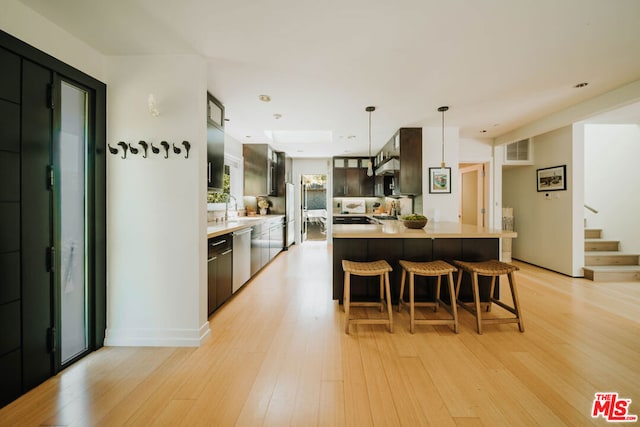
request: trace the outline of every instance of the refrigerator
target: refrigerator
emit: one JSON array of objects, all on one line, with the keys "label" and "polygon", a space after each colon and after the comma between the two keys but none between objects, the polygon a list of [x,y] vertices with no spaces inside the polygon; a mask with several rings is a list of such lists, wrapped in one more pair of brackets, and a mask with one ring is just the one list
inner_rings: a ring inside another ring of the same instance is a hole
[{"label": "refrigerator", "polygon": [[290,246],[294,244],[295,240],[295,210],[296,212],[295,203],[295,185],[291,183],[286,183],[285,186],[285,236],[284,249],[287,250]]}]

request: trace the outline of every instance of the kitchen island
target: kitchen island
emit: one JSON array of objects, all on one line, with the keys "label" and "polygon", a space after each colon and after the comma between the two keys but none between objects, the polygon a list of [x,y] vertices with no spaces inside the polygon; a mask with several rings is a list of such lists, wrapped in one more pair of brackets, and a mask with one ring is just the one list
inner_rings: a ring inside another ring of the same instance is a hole
[{"label": "kitchen island", "polygon": [[[333,298],[342,303],[344,274],[341,263],[343,259],[358,261],[386,260],[394,268],[390,274],[392,301],[397,302],[400,285],[401,271],[398,261],[402,259],[411,261],[450,260],[479,261],[500,258],[500,238],[516,238],[518,233],[450,222],[430,222],[422,229],[406,229],[400,221],[389,220],[380,224],[334,225],[332,234],[333,242]],[[352,300],[377,300],[378,296],[377,277],[351,277]],[[426,281],[432,281],[436,278],[416,277],[416,300],[433,300],[433,286],[419,286]],[[471,300],[470,278],[464,274],[460,294],[462,300]],[[489,282],[480,277],[481,299],[488,299],[489,288],[483,284]],[[448,290],[442,286],[443,300],[448,301]],[[499,295],[499,285],[495,290],[495,297]]]}]

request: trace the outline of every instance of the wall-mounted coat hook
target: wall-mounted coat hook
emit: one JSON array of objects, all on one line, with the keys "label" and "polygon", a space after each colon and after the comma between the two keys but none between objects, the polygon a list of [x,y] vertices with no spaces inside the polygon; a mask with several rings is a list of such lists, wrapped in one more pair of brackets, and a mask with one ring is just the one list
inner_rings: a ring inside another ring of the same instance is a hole
[{"label": "wall-mounted coat hook", "polygon": [[112,155],[116,155],[118,153],[118,149],[116,148],[111,147],[111,146],[109,143],[108,146],[109,151]]},{"label": "wall-mounted coat hook", "polygon": [[176,154],[180,154],[181,153],[181,149],[180,148],[175,146],[175,144],[172,144],[173,148],[173,152]]},{"label": "wall-mounted coat hook", "polygon": [[163,141],[159,144],[164,148],[165,152],[165,157],[163,158],[167,159],[168,157],[169,149],[170,147],[168,142],[164,141]]},{"label": "wall-mounted coat hook", "polygon": [[151,147],[152,151],[154,154],[158,154],[160,151],[161,150],[157,147],[152,143],[151,142]]},{"label": "wall-mounted coat hook", "polygon": [[125,142],[121,141],[116,145],[119,145],[123,150],[124,155],[120,158],[125,159],[126,159],[128,146]]},{"label": "wall-mounted coat hook", "polygon": [[147,154],[149,146],[147,142],[142,140],[137,143],[142,147],[143,151],[143,158],[147,158]]},{"label": "wall-mounted coat hook", "polygon": [[189,142],[187,141],[183,141],[182,143],[185,148],[186,154],[185,159],[188,159],[189,157],[189,153],[191,146]]},{"label": "wall-mounted coat hook", "polygon": [[135,147],[130,144],[129,145],[129,149],[131,153],[135,155],[139,153],[139,149]]}]

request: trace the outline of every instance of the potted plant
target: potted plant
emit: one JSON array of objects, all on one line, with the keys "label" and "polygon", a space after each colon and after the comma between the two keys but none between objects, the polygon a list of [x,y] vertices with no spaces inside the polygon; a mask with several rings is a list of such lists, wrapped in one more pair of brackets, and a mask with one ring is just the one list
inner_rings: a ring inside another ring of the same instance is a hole
[{"label": "potted plant", "polygon": [[269,207],[270,207],[270,201],[265,198],[260,198],[257,203],[259,208],[260,215],[266,215]]}]

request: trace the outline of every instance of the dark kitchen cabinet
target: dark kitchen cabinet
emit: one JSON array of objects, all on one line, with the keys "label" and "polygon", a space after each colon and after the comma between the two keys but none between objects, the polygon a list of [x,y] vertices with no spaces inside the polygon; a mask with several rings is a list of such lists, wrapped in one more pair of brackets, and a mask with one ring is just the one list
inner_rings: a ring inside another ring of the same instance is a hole
[{"label": "dark kitchen cabinet", "polygon": [[224,163],[224,106],[212,95],[207,92],[207,185],[209,189],[214,189],[221,190],[223,187]]},{"label": "dark kitchen cabinet", "polygon": [[355,224],[371,224],[376,223],[372,219],[364,215],[347,215],[349,216],[334,215],[332,220],[333,224],[346,224],[350,225]]},{"label": "dark kitchen cabinet", "polygon": [[[271,196],[278,196],[278,178],[280,175],[280,170],[284,165],[284,154],[276,152],[267,144],[243,144],[244,172],[244,195],[258,196],[262,195]],[[283,190],[284,192],[284,185],[282,185]]]},{"label": "dark kitchen cabinet", "polygon": [[207,261],[208,283],[208,313],[210,314],[223,304],[232,295],[232,235],[229,234],[208,240],[208,257]]},{"label": "dark kitchen cabinet", "polygon": [[368,158],[338,157],[333,159],[333,193],[334,197],[369,197],[374,195],[374,178],[367,175]]},{"label": "dark kitchen cabinet", "polygon": [[385,187],[385,181],[377,181],[381,186],[376,185],[376,195],[417,195],[422,194],[422,128],[400,128],[385,145],[377,155],[376,168],[392,159],[399,159],[399,169],[388,172],[391,179],[387,178],[387,183]]}]

